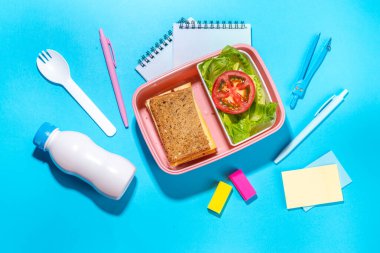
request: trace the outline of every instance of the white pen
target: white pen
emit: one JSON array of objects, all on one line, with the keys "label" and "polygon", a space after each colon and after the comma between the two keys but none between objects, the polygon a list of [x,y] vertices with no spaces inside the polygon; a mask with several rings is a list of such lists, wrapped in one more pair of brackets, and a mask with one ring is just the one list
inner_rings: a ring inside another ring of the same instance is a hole
[{"label": "white pen", "polygon": [[343,102],[345,97],[348,93],[348,89],[344,89],[339,95],[334,95],[324,103],[316,113],[313,120],[290,142],[280,153],[274,161],[274,163],[278,164],[296,148],[314,129],[325,119]]}]

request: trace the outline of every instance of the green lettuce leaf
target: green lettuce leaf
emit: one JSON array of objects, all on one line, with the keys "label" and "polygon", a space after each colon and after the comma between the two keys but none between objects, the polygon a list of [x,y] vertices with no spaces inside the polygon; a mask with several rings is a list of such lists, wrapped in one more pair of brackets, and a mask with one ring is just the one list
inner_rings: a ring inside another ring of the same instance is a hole
[{"label": "green lettuce leaf", "polygon": [[246,112],[239,114],[228,114],[218,110],[221,119],[228,134],[232,140],[234,144],[244,140],[266,128],[268,126],[272,124],[275,119],[277,104],[267,101],[266,94],[261,82],[250,61],[246,56],[238,50],[230,46],[226,46],[218,56],[207,60],[200,64],[199,67],[200,72],[211,94],[214,83],[218,76],[227,71],[234,70],[238,70],[244,72],[250,76],[254,83],[256,92],[254,101],[250,108]]}]

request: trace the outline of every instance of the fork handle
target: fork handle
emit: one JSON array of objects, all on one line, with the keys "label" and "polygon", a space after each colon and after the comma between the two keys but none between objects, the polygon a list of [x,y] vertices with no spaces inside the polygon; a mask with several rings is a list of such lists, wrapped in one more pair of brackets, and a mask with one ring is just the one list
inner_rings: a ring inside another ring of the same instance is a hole
[{"label": "fork handle", "polygon": [[92,101],[74,81],[70,78],[63,86],[78,103],[88,114],[95,122],[105,133],[108,136],[112,136],[116,133],[116,129],[115,127],[100,110]]}]

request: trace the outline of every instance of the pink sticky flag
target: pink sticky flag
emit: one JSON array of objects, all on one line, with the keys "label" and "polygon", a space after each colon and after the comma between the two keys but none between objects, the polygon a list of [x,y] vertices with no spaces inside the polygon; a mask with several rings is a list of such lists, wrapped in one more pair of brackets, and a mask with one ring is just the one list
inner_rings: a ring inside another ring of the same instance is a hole
[{"label": "pink sticky flag", "polygon": [[245,201],[249,200],[251,198],[256,195],[256,191],[246,177],[242,170],[239,169],[233,173],[229,176],[229,178],[237,189],[240,194]]}]

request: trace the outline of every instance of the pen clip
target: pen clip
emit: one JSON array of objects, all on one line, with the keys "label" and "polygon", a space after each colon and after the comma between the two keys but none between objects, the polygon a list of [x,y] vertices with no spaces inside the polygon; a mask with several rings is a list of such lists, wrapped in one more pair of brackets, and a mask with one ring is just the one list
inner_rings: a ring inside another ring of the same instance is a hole
[{"label": "pen clip", "polygon": [[116,61],[115,59],[113,50],[111,42],[108,38],[106,38],[107,42],[108,45],[111,53],[112,58],[112,62],[113,62],[115,69],[116,67]]},{"label": "pen clip", "polygon": [[337,96],[335,95],[334,95],[328,99],[317,111],[314,116],[315,118],[330,102]]}]

